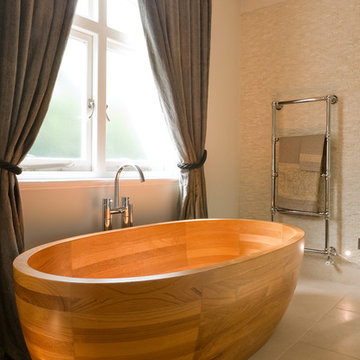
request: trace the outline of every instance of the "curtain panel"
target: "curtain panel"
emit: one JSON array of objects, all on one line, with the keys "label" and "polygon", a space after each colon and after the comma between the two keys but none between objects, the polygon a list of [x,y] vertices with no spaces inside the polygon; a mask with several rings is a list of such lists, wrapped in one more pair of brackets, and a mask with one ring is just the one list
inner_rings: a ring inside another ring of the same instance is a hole
[{"label": "curtain panel", "polygon": [[0,7],[0,271],[0,358],[21,360],[30,359],[27,351],[20,327],[15,301],[12,274],[12,263],[15,257],[24,250],[24,234],[21,201],[16,174],[20,172],[18,167],[34,142],[46,114],[69,33],[77,0],[0,0]]},{"label": "curtain panel", "polygon": [[180,187],[180,200],[179,219],[207,218],[207,206],[205,180],[203,165],[206,159],[205,141],[206,131],[209,69],[211,21],[211,0],[138,0],[150,61],[166,121],[179,155],[181,163],[177,165],[181,168]]}]

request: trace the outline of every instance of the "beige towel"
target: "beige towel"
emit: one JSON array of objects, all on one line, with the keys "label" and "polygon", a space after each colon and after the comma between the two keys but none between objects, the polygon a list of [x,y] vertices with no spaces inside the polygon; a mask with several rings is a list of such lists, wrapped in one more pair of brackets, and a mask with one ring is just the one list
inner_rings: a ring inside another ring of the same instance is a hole
[{"label": "beige towel", "polygon": [[325,135],[311,135],[309,136],[305,136],[301,137],[301,141],[299,161],[301,170],[315,171],[317,172],[321,171],[325,141]]},{"label": "beige towel", "polygon": [[277,187],[277,207],[282,208],[313,212],[319,212],[319,207],[321,175],[324,144],[325,135],[312,135],[308,136],[282,137],[280,139]]}]

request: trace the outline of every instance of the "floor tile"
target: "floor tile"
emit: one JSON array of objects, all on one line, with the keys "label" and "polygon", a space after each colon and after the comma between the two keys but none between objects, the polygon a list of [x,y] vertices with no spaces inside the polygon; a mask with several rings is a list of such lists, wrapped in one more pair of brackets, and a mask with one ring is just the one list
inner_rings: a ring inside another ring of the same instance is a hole
[{"label": "floor tile", "polygon": [[360,359],[360,288],[333,282],[308,279],[300,279],[293,298],[284,316],[273,335],[265,345],[248,360],[324,360],[349,360]]},{"label": "floor tile", "polygon": [[324,360],[355,360],[356,358],[345,355],[335,352],[319,348],[309,344],[301,342],[298,342],[282,355],[279,360]]},{"label": "floor tile", "polygon": [[360,360],[360,313],[350,311],[337,308],[334,308],[318,322],[302,337],[301,341],[318,347],[353,357]]},{"label": "floor tile", "polygon": [[343,298],[336,306],[338,308],[351,311],[360,313],[360,287],[349,287],[346,292],[346,294]]},{"label": "floor tile", "polygon": [[294,297],[287,311],[287,315],[295,314],[293,315],[311,319],[314,321],[320,320],[323,316],[331,310],[343,299],[343,295],[339,294],[325,294],[316,292],[309,289],[301,289],[296,292]]}]

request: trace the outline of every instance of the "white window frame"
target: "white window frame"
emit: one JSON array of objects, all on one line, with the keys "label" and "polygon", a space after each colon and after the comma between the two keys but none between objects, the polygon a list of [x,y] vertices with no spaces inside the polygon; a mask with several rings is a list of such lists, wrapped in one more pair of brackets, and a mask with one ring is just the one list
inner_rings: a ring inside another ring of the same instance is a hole
[{"label": "white window frame", "polygon": [[[73,159],[25,159],[21,165],[24,171],[19,180],[30,180],[38,179],[42,181],[56,179],[104,179],[113,177],[115,167],[132,161],[123,158],[116,161],[106,161],[106,94],[106,62],[108,42],[114,42],[123,47],[131,48],[131,37],[107,26],[106,1],[99,1],[98,16],[98,22],[78,15],[74,16],[71,32],[71,36],[88,41],[88,99],[94,101],[95,107],[93,113],[88,122],[87,137],[87,143],[92,149],[87,151],[88,159],[82,163]],[[147,173],[147,178],[154,178],[158,179],[165,178],[174,179],[178,178],[178,171],[174,170],[166,171],[151,171]],[[138,176],[133,172],[128,170],[123,176],[130,178]],[[136,162],[146,171],[150,170],[149,164]],[[69,167],[76,167],[76,170],[69,171]],[[88,109],[89,116],[92,109]],[[89,170],[89,164],[93,167]]]}]

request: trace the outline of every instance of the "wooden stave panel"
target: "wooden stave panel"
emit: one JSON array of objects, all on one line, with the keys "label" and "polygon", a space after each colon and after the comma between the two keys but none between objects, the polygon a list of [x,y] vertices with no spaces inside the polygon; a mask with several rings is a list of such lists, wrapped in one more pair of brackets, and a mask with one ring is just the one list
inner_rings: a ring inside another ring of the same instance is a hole
[{"label": "wooden stave panel", "polygon": [[[216,358],[217,354],[224,354],[218,359],[229,359],[244,360],[257,351],[268,339],[272,334],[286,309],[295,289],[302,258],[299,254],[301,250],[297,244],[292,244],[290,249],[281,249],[251,260],[246,264],[247,269],[243,272],[229,278],[220,277],[207,288],[203,290],[204,294],[202,311],[203,319],[201,326],[202,331],[199,342],[203,344],[199,356],[194,359],[202,360]],[[245,337],[243,334],[245,326],[256,312],[258,313],[257,317],[253,318],[251,322],[253,328],[248,330]],[[232,309],[231,316],[220,316],[228,309]],[[242,281],[244,283],[235,289],[234,283]],[[290,266],[287,259],[290,255],[292,262]],[[227,325],[228,330],[224,331],[224,321]],[[221,285],[222,289],[217,291],[216,287]],[[223,289],[227,287],[230,289],[228,293]],[[283,275],[276,275],[279,270]],[[218,294],[223,297],[220,302]],[[228,342],[229,332],[232,334]],[[245,304],[247,309],[242,309]],[[261,316],[266,312],[266,317]],[[231,354],[237,354],[233,358]],[[287,274],[284,276],[285,269]]]},{"label": "wooden stave panel", "polygon": [[[190,289],[185,289],[184,285],[189,283],[182,280],[174,284],[174,279],[162,279],[157,284],[144,282],[142,285],[129,283],[119,284],[113,284],[102,286],[98,284],[79,284],[71,289],[70,293],[74,300],[63,298],[62,302],[49,302],[36,298],[37,294],[33,291],[33,297],[26,293],[25,300],[33,304],[33,311],[26,316],[32,318],[33,328],[38,329],[37,315],[40,309],[49,316],[56,310],[60,316],[67,318],[61,321],[67,325],[67,330],[71,327],[71,333],[61,328],[41,333],[37,344],[26,336],[29,332],[29,321],[21,322],[29,349],[36,354],[42,343],[52,344],[57,340],[63,340],[63,352],[67,354],[72,353],[73,359],[92,359],[94,351],[99,351],[99,359],[151,359],[155,357],[160,360],[174,357],[183,356],[184,349],[192,353],[195,349],[199,328],[201,308],[201,303],[199,294]],[[125,323],[114,330],[110,327],[106,328],[106,323],[113,324],[112,320],[116,318],[116,314],[120,314],[124,323],[124,318],[137,320],[129,346],[125,341],[129,336],[129,324]],[[23,295],[17,286],[17,294],[20,318],[24,319],[24,308],[21,300]],[[156,335],[150,335],[151,339],[140,340],[144,333],[151,329],[151,322],[156,330]],[[56,358],[56,348],[51,348],[55,355],[51,355],[50,349],[46,347],[46,359]],[[110,335],[108,341],[94,343],[94,338],[101,339],[107,331]],[[155,351],[157,338],[159,344],[165,344],[160,350]],[[179,289],[179,296],[174,297],[174,286]],[[123,342],[122,346],[111,341],[118,336],[117,342]],[[146,319],[142,320],[147,313],[150,324],[146,324]],[[140,344],[132,346],[137,337]],[[139,345],[143,346],[140,353],[136,354],[139,349]],[[132,348],[136,355],[130,353]],[[104,325],[99,329],[99,323]],[[47,307],[42,309],[42,304]],[[72,319],[68,319],[70,313]],[[55,310],[56,305],[59,309]]]},{"label": "wooden stave panel", "polygon": [[[89,294],[98,298],[98,304],[103,304],[106,299],[112,299],[105,305],[112,306],[117,302],[116,295],[121,294],[122,298],[126,295],[121,307],[112,311],[126,313],[130,316],[144,307],[150,311],[161,312],[164,308],[171,309],[175,312],[180,311],[183,304],[197,310],[191,313],[192,319],[189,324],[188,334],[192,336],[191,341],[187,337],[185,343],[172,344],[172,353],[169,348],[155,354],[150,352],[147,356],[157,356],[157,359],[212,359],[215,350],[207,345],[212,342],[205,335],[208,324],[203,320],[207,318],[214,319],[224,305],[219,298],[214,300],[220,304],[220,308],[214,306],[212,297],[205,296],[215,284],[221,284],[228,283],[234,285],[229,278],[233,272],[238,272],[240,277],[249,274],[248,266],[250,261],[253,269],[259,268],[262,273],[268,273],[260,260],[264,260],[264,256],[273,259],[283,253],[285,249],[277,249],[274,254],[265,254],[257,258],[252,259],[247,262],[234,263],[224,267],[218,267],[202,272],[171,278],[160,279],[149,282],[129,283],[119,284],[113,283],[101,285],[88,283],[80,284],[71,284],[71,289],[67,289],[67,296],[74,299],[70,304],[64,300],[61,304],[65,314],[70,308],[72,312],[71,322],[73,326],[79,323],[83,317],[94,316],[94,310],[89,299]],[[86,341],[85,337],[77,338],[76,330],[70,337],[69,343],[73,344],[82,343],[82,348],[71,347],[64,352],[73,351],[73,358],[80,359],[91,359],[85,355],[95,351],[90,344],[86,350]],[[47,287],[43,284],[35,284],[38,280],[20,279],[27,276],[21,273],[19,282],[23,286],[32,282],[32,289],[37,288],[43,294],[56,296],[56,290],[51,282]],[[235,344],[223,349],[216,349],[217,353],[223,354],[218,359],[242,359],[235,348]],[[298,259],[288,270],[292,277],[292,282],[287,294],[291,294],[295,287],[297,274],[300,266]],[[301,259],[299,240],[286,250],[291,250],[296,255],[286,254],[285,259],[295,257]],[[286,308],[287,304],[283,303],[271,329],[266,333],[265,340],[270,334]],[[126,360],[140,359],[147,360],[143,353],[132,356],[128,354],[124,355]],[[105,314],[107,310],[99,306],[97,316],[112,316]],[[99,358],[104,359],[121,359],[124,357],[114,356],[105,356],[103,352]],[[184,349],[193,349],[194,354],[183,354]],[[97,342],[96,348],[101,349],[109,349],[108,342],[101,348]],[[254,352],[262,343],[248,350]],[[148,294],[148,300],[144,302],[143,294]],[[105,329],[101,329],[98,334],[100,338]],[[46,359],[53,359],[47,351]],[[157,338],[160,343],[164,338],[160,336]],[[236,306],[236,300],[228,306]],[[64,287],[62,283],[62,289],[60,293],[64,291]],[[252,301],[250,298],[242,301]],[[91,335],[96,337],[96,331]],[[222,339],[221,344],[227,344]],[[174,296],[174,293],[178,296],[175,300]],[[29,347],[35,349],[31,343]],[[247,284],[242,277],[242,282]],[[235,319],[233,314],[230,319]],[[15,277],[19,280],[19,274]],[[97,321],[95,315],[95,326]],[[165,330],[165,335],[169,331]],[[286,265],[287,261],[281,267]]]}]

